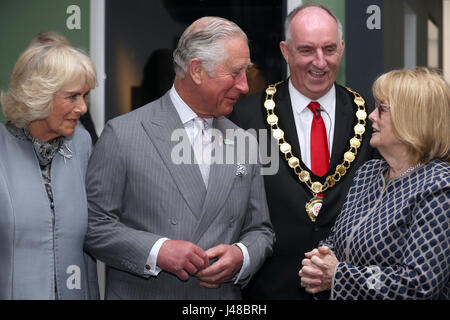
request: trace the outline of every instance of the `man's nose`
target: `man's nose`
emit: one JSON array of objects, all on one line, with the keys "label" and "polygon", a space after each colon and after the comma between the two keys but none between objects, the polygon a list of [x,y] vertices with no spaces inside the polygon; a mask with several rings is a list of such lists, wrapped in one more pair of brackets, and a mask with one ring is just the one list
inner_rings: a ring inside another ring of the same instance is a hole
[{"label": "man's nose", "polygon": [[236,88],[244,94],[248,92],[249,90],[246,73],[244,70],[237,78],[236,81]]},{"label": "man's nose", "polygon": [[325,59],[325,56],[321,47],[316,50],[314,61],[313,59],[313,65],[318,68],[322,69],[326,67],[327,63]]}]

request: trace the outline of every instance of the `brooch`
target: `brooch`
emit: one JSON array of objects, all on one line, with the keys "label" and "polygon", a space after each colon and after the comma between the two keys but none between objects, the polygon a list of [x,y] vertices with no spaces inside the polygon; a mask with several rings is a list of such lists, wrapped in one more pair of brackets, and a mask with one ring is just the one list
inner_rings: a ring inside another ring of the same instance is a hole
[{"label": "brooch", "polygon": [[62,146],[65,147],[68,151],[70,153],[67,153],[64,151],[62,147],[58,150],[58,152],[63,158],[65,163],[66,163],[66,159],[71,159],[72,157],[72,151],[68,146],[66,143]]},{"label": "brooch", "polygon": [[247,171],[245,165],[241,164],[238,163],[237,165],[236,172],[236,176],[243,176],[247,174]]}]

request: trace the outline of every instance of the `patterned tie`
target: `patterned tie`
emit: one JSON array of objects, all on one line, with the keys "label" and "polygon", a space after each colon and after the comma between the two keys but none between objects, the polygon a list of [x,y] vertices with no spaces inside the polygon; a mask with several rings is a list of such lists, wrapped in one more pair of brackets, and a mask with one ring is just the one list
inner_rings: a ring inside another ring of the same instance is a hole
[{"label": "patterned tie", "polygon": [[327,138],[324,122],[321,116],[320,109],[320,104],[317,102],[312,102],[307,106],[313,113],[313,119],[311,127],[310,143],[311,161],[311,171],[316,175],[321,177],[327,173],[329,166],[329,154]]},{"label": "patterned tie", "polygon": [[207,189],[208,186],[211,154],[210,145],[211,140],[207,131],[206,125],[206,121],[200,117],[194,118],[194,134],[193,147],[195,156],[200,169],[203,180]]}]

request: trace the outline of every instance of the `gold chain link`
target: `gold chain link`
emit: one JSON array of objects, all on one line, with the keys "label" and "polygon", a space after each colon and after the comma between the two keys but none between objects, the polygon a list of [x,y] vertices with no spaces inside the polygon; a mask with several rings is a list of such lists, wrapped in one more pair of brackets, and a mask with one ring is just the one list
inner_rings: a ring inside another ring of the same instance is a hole
[{"label": "gold chain link", "polygon": [[313,182],[308,171],[301,167],[299,158],[293,155],[291,145],[284,139],[284,131],[278,126],[278,118],[274,112],[276,104],[273,98],[277,91],[276,87],[283,81],[270,85],[266,90],[266,99],[264,103],[267,113],[267,122],[271,128],[272,135],[277,141],[280,149],[289,165],[294,171],[301,182],[305,183],[314,194],[321,193],[334,186],[347,172],[355,158],[362,141],[362,137],[365,131],[367,115],[365,105],[365,100],[355,91],[347,87],[345,88],[354,95],[354,101],[358,108],[356,115],[358,122],[354,127],[355,136],[349,140],[350,149],[344,153],[344,160],[341,164],[337,165],[334,173],[326,177],[324,184],[317,181]]}]

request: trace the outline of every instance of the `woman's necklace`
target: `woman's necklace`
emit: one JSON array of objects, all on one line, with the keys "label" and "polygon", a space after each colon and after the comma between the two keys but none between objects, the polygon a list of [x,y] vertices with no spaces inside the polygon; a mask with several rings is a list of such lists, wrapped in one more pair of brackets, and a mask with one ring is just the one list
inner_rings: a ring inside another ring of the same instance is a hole
[{"label": "woman's necklace", "polygon": [[406,169],[403,173],[398,176],[391,178],[389,178],[389,170],[386,171],[385,178],[387,184],[390,180],[391,180],[395,178],[401,179],[400,178],[404,176],[405,176],[419,167],[423,165],[423,164],[419,162],[419,163]]}]

